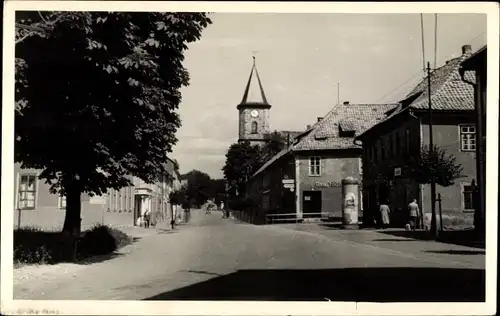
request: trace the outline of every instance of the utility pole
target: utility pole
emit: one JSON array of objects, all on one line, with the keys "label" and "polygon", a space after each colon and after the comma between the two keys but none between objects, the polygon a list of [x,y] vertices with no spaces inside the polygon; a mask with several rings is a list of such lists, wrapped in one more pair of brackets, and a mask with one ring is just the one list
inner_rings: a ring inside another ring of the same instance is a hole
[{"label": "utility pole", "polygon": [[340,84],[338,81],[337,86],[337,104],[340,104]]},{"label": "utility pole", "polygon": [[[431,158],[434,150],[433,137],[432,112],[431,93],[431,73],[430,62],[427,62],[428,100],[428,109],[429,131],[429,151]],[[431,217],[432,215],[430,232],[432,237],[437,237],[438,232],[437,231],[436,206],[435,204],[436,200],[436,185],[434,175],[431,175]]]}]

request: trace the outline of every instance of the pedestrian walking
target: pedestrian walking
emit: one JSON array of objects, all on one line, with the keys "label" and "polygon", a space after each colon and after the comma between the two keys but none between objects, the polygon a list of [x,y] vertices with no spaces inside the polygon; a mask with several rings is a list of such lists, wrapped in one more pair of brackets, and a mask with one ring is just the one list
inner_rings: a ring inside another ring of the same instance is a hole
[{"label": "pedestrian walking", "polygon": [[145,228],[149,228],[150,226],[151,215],[149,209],[146,209],[144,213],[144,220]]},{"label": "pedestrian walking", "polygon": [[390,209],[387,203],[382,203],[380,206],[379,210],[381,219],[382,221],[382,228],[386,228],[390,223],[390,219],[389,215],[390,213]]},{"label": "pedestrian walking", "polygon": [[419,215],[419,208],[416,199],[412,199],[414,200],[408,205],[409,216],[410,218],[409,222],[410,228],[411,230],[415,230],[417,225],[417,219]]}]

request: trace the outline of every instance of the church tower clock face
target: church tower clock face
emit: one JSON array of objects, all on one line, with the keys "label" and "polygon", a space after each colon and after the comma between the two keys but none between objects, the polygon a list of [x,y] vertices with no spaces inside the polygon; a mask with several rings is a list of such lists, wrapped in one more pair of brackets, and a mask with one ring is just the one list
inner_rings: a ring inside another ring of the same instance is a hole
[{"label": "church tower clock face", "polygon": [[259,111],[256,110],[252,110],[250,113],[250,114],[253,118],[257,118],[259,115]]}]

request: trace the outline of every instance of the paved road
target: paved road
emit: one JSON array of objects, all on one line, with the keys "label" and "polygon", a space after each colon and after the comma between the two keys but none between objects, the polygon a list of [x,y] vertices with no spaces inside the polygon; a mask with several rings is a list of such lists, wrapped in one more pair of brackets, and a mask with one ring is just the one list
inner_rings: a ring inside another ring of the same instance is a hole
[{"label": "paved road", "polygon": [[145,232],[140,240],[124,248],[113,258],[81,267],[58,276],[38,281],[21,282],[14,287],[15,299],[97,299],[202,300],[282,300],[403,301],[484,301],[484,256],[477,249],[427,242],[413,241],[375,232],[328,230],[317,225],[255,226],[221,218],[220,211],[209,214],[193,210],[191,223],[180,227],[173,232],[168,229],[158,233],[152,230]]}]

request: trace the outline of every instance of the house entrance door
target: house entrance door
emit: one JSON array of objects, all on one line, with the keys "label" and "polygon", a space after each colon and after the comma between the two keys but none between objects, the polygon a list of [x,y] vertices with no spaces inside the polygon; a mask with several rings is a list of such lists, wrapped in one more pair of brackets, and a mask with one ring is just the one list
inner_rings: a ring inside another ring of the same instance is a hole
[{"label": "house entrance door", "polygon": [[303,218],[321,217],[322,207],[322,191],[303,191]]},{"label": "house entrance door", "polygon": [[141,217],[142,200],[140,195],[135,195],[134,198],[134,225],[137,225],[138,223],[138,218]]}]

